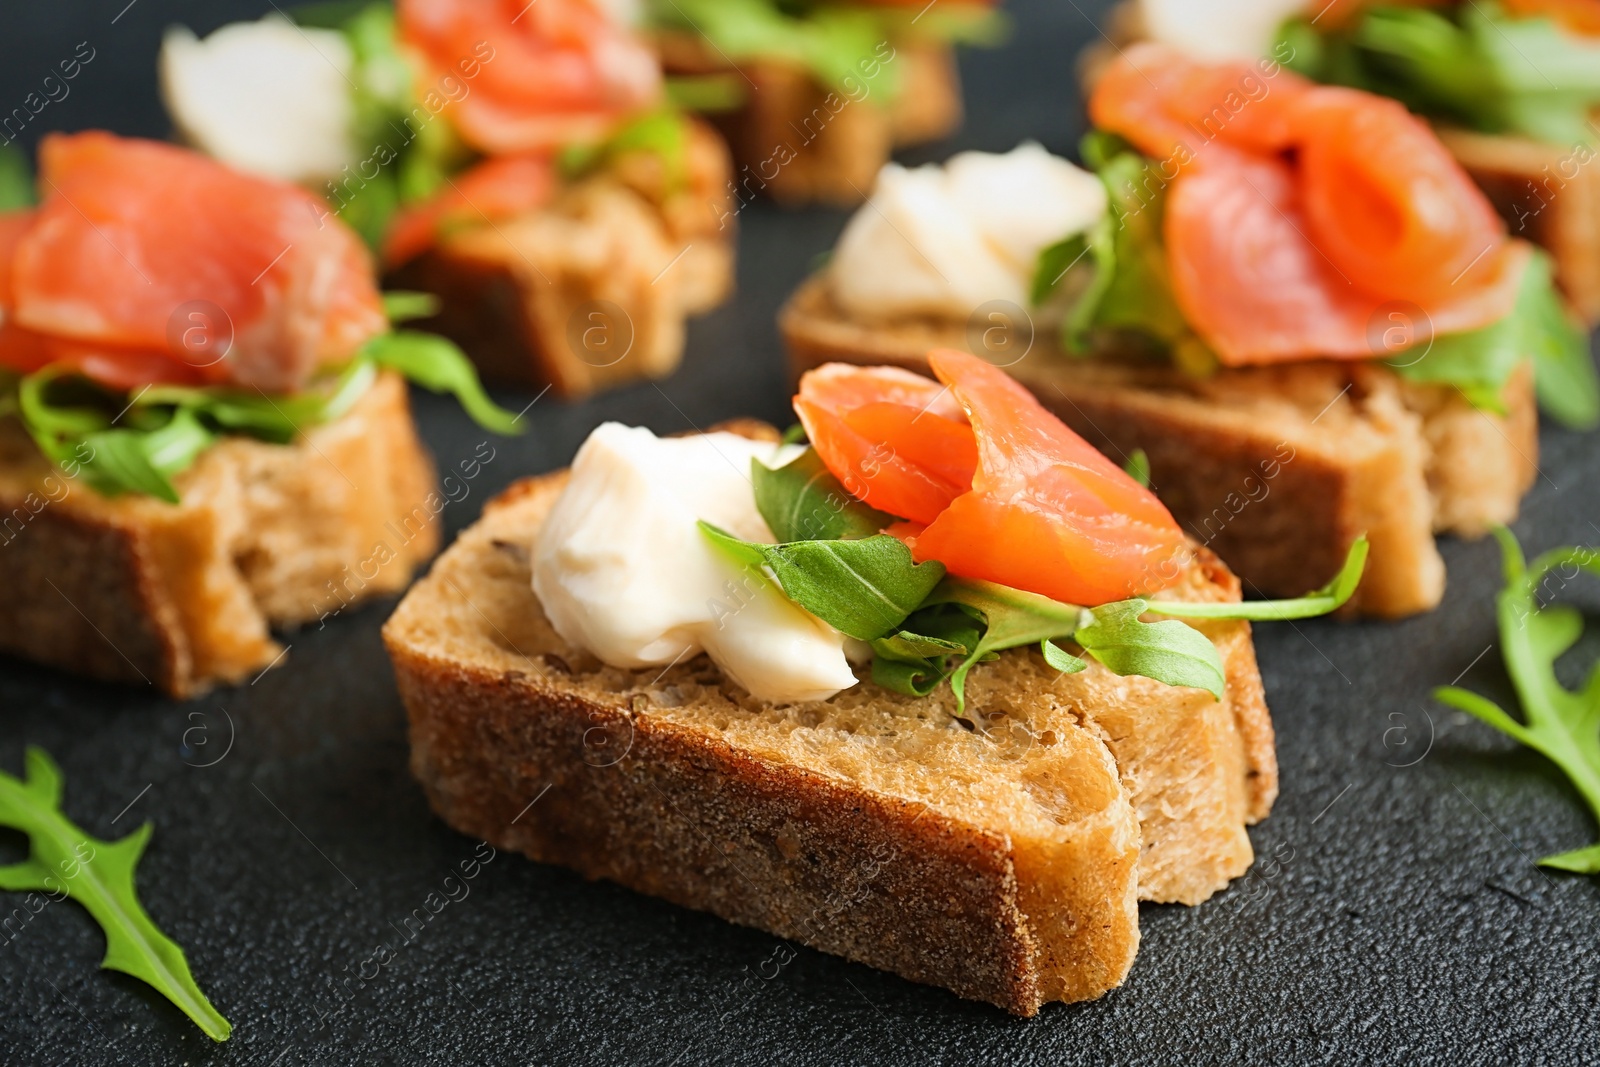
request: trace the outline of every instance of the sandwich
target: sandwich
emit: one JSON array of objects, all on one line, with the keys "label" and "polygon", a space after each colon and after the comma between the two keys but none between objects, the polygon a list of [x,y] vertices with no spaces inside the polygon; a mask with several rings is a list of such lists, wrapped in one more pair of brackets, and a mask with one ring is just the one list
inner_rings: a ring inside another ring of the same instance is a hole
[{"label": "sandwich", "polygon": [[543,0],[536,6],[505,0],[403,0],[399,4],[321,5],[298,10],[296,25],[279,15],[224,27],[201,41],[183,27],[169,31],[160,57],[164,98],[180,135],[195,147],[241,168],[305,185],[324,197],[324,215],[349,221],[378,250],[392,285],[436,294],[442,304],[428,325],[463,344],[487,378],[581,396],[621,382],[666,376],[682,359],[686,319],[721,304],[733,287],[734,213],[726,208],[731,164],[719,136],[666,101],[658,62],[642,41],[591,0]]},{"label": "sandwich", "polygon": [[176,698],[253,677],[284,658],[272,630],[332,618],[349,605],[405,588],[415,567],[435,553],[443,499],[435,488],[435,467],[411,423],[405,378],[458,397],[481,424],[499,433],[515,430],[516,419],[486,398],[468,360],[446,340],[390,325],[419,302],[415,294],[379,294],[367,248],[342,222],[319,220],[320,202],[296,186],[240,174],[200,155],[168,145],[91,132],[48,136],[41,143],[38,205],[0,214],[0,590],[0,651],[98,678],[154,685]]},{"label": "sandwich", "polygon": [[762,194],[786,203],[858,204],[867,196],[874,175],[896,148],[945,138],[959,127],[964,109],[953,48],[956,43],[995,44],[1004,36],[1005,24],[989,0],[957,0],[935,5],[894,0],[847,0],[837,3],[767,0],[642,0],[639,19],[657,45],[673,96],[709,116],[729,141],[737,168],[730,190],[739,208]]},{"label": "sandwich", "polygon": [[1093,999],[1125,979],[1138,944],[1138,900],[1199,904],[1249,868],[1253,855],[1246,827],[1267,815],[1278,789],[1273,737],[1248,621],[1308,617],[1336,609],[1360,581],[1364,541],[1333,584],[1297,600],[1242,602],[1239,581],[1136,480],[1085,443],[1000,369],[950,349],[929,357],[942,385],[898,368],[827,365],[804,376],[795,404],[808,445],[782,443],[771,427],[746,423],[676,439],[609,422],[591,433],[570,470],[519,482],[494,501],[407,595],[383,630],[408,713],[413,769],[436,812],[452,827],[495,844],[1029,1016],[1047,1002]]},{"label": "sandwich", "polygon": [[[828,264],[798,289],[781,313],[781,329],[797,372],[830,361],[892,363],[925,372],[929,345],[963,346],[1005,367],[1078,432],[1117,458],[1146,453],[1153,487],[1192,536],[1215,549],[1253,593],[1283,597],[1331,578],[1359,532],[1371,538],[1372,563],[1349,611],[1393,618],[1438,605],[1446,579],[1434,534],[1475,536],[1512,519],[1537,470],[1537,398],[1564,425],[1589,428],[1600,418],[1600,395],[1583,330],[1562,305],[1545,252],[1506,234],[1503,222],[1429,128],[1394,101],[1347,88],[1321,87],[1271,62],[1199,64],[1162,45],[1136,45],[1103,72],[1089,105],[1094,128],[1082,147],[1092,175],[1032,144],[1005,155],[961,154],[942,167],[885,168],[871,203],[849,222]],[[1230,122],[1208,128],[1213,107],[1234,108]]]},{"label": "sandwich", "polygon": [[1319,82],[1355,87],[1393,98],[1434,123],[1442,142],[1485,191],[1516,234],[1546,247],[1567,300],[1591,325],[1600,320],[1600,169],[1593,165],[1600,126],[1600,7],[1591,0],[1506,0],[1499,2],[1372,3],[1367,0],[1255,0],[1226,7],[1184,0],[1131,0],[1114,9],[1105,43],[1090,50],[1082,67],[1090,83],[1121,48],[1143,38],[1165,44],[1205,61],[1271,59]]}]

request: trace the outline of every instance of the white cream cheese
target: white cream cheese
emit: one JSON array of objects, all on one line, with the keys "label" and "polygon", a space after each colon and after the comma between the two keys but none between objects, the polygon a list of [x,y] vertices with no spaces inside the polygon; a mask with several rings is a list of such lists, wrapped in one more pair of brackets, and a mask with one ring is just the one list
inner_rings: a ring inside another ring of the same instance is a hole
[{"label": "white cream cheese", "polygon": [[1210,61],[1253,60],[1269,55],[1279,28],[1287,18],[1313,9],[1307,0],[1137,0],[1140,20],[1149,39],[1175,48],[1197,59]]},{"label": "white cream cheese", "polygon": [[353,139],[352,52],[343,35],[337,31],[296,26],[276,15],[258,21],[227,24],[202,41],[184,27],[169,28],[162,45],[160,68],[163,95],[169,112],[185,140],[209,155],[242,170],[286,181],[307,183],[335,176],[360,154]]},{"label": "white cream cheese", "polygon": [[1048,246],[1094,225],[1106,210],[1105,189],[1098,178],[1030,141],[1005,154],[969,152],[955,156],[943,166],[929,165],[910,170],[892,163],[882,169],[872,197],[849,222],[831,259],[830,282],[836,300],[854,317],[868,320],[920,315],[965,319],[986,301],[1003,300],[1025,307],[1038,255]]},{"label": "white cream cheese", "polygon": [[614,666],[633,669],[681,662],[703,650],[733,680],[757,698],[775,703],[825,699],[858,682],[845,656],[845,636],[792,603],[770,580],[741,566],[711,546],[696,524],[703,519],[749,541],[775,540],[755,506],[749,471],[753,457],[769,465],[780,461],[776,447],[724,432],[661,440],[646,429],[605,422],[592,433],[574,459],[569,482],[542,527],[533,552],[533,589],[559,635]]}]

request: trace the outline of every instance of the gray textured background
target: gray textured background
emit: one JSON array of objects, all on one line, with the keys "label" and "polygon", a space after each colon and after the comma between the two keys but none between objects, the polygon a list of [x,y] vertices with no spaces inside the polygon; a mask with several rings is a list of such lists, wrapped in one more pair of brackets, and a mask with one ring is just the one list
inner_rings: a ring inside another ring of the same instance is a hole
[{"label": "gray textured background", "polygon": [[[1595,829],[1574,795],[1542,760],[1428,700],[1430,687],[1456,679],[1498,694],[1505,686],[1489,609],[1499,566],[1491,544],[1448,543],[1451,589],[1440,612],[1401,624],[1259,626],[1257,643],[1279,737],[1284,789],[1273,816],[1255,831],[1257,871],[1201,907],[1144,906],[1142,950],[1127,984],[1093,1004],[1051,1007],[1029,1022],[708,917],[502,854],[353,1000],[340,986],[475,846],[435,821],[407,773],[403,715],[377,634],[390,603],[293,636],[288,662],[253,685],[183,704],[0,660],[0,765],[16,773],[25,742],[46,746],[67,772],[67,811],[93,833],[111,838],[153,819],[157,823],[139,881],[148,910],[187,950],[194,972],[236,1031],[220,1048],[140,982],[96,970],[102,938],[76,904],[52,904],[0,953],[1,1064],[875,1063],[1594,1063],[1600,894],[1592,880],[1538,870],[1529,858],[1589,842]],[[529,437],[494,444],[498,456],[444,514],[451,534],[473,520],[483,500],[516,477],[563,465],[593,424],[608,417],[671,432],[745,413],[786,422],[784,375],[772,315],[843,225],[841,212],[784,213],[763,205],[745,212],[738,301],[692,326],[689,356],[677,377],[576,406],[540,401]],[[272,5],[168,0],[9,4],[0,49],[0,111],[18,102],[81,40],[97,51],[64,100],[47,106],[30,130],[100,126],[157,137],[167,132],[155,96],[154,59],[161,27],[182,20],[201,31]],[[1002,150],[1029,136],[1070,154],[1082,125],[1072,66],[1100,4],[1031,0],[1011,4],[1018,32],[1006,50],[965,58],[972,118],[956,142],[919,154],[934,159],[959,146]],[[1531,549],[1595,540],[1598,440],[1546,429],[1541,476],[1516,527]],[[442,467],[470,456],[482,437],[452,404],[421,396],[419,418]],[[7,836],[0,861],[21,855]]]}]

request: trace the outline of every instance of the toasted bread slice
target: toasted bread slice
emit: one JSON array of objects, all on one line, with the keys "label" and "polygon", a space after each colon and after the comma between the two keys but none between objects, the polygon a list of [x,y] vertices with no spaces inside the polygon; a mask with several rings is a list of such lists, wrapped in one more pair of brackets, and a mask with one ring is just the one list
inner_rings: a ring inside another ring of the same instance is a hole
[{"label": "toasted bread slice", "polygon": [[[1554,259],[1556,279],[1573,310],[1592,326],[1600,322],[1600,164],[1593,146],[1552,144],[1517,135],[1484,134],[1443,126],[1435,127],[1441,141],[1480,186],[1509,225],[1512,235],[1529,239],[1544,247]],[[1078,61],[1079,78],[1086,97],[1119,50],[1147,36],[1138,6],[1124,1],[1113,6],[1105,21],[1104,39],[1085,48]]]},{"label": "toasted bread slice", "polygon": [[[530,549],[566,478],[559,473],[518,483],[494,501],[411,591],[383,630],[409,716],[413,768],[435,810],[454,828],[545,862],[556,863],[1029,1016],[1047,1001],[1092,999],[1124,980],[1138,944],[1137,898],[1198,903],[1247,869],[1253,857],[1245,826],[1266,815],[1278,790],[1273,738],[1247,622],[1206,624],[1227,668],[1225,699],[1091,666],[1081,674],[1057,675],[1034,649],[1015,649],[975,668],[968,682],[968,718],[958,721],[948,689],[924,700],[862,683],[827,701],[775,706],[759,702],[728,681],[706,657],[637,672],[609,667],[556,635],[531,588]],[[1201,548],[1171,596],[1236,601],[1240,587],[1212,554]]]},{"label": "toasted bread slice", "polygon": [[[1478,411],[1450,387],[1404,381],[1386,368],[1364,363],[1320,362],[1228,371],[1197,380],[1163,364],[1069,358],[1040,327],[1025,355],[1007,368],[1069,425],[1119,462],[1138,448],[1149,456],[1153,488],[1192,536],[1216,551],[1253,593],[1291,597],[1324,584],[1338,571],[1353,540],[1364,531],[1373,545],[1365,576],[1347,611],[1385,617],[1403,617],[1436,607],[1444,592],[1444,567],[1433,538],[1440,531],[1475,537],[1516,517],[1521,497],[1536,476],[1537,418],[1530,366],[1521,369],[1506,388],[1507,416]],[[779,315],[795,375],[828,361],[899,365],[927,373],[926,353],[937,346],[973,350],[965,324],[927,318],[878,325],[855,322],[833,301],[825,274],[804,282]]]},{"label": "toasted bread slice", "polygon": [[893,66],[901,80],[900,90],[888,104],[873,95],[872,83],[860,78],[849,90],[823,85],[801,64],[775,57],[743,62],[735,66],[693,34],[665,33],[658,36],[658,48],[668,75],[738,74],[746,84],[745,102],[739,108],[710,116],[730,144],[738,170],[736,196],[742,202],[763,194],[790,205],[814,202],[843,206],[861,203],[870,192],[878,172],[894,148],[944,138],[959,128],[964,113],[954,51],[947,45],[921,41],[895,41],[883,66]]},{"label": "toasted bread slice", "polygon": [[415,565],[437,551],[439,500],[433,466],[412,425],[404,380],[386,372],[347,415],[286,446],[230,437],[210,449],[174,481],[183,501],[175,506],[141,495],[107,499],[46,462],[16,420],[0,420],[0,588],[7,592],[0,618],[0,651],[103,679],[153,684],[176,698],[190,697],[217,683],[239,682],[276,662],[283,652],[269,630],[308,622],[370,597],[395,592],[407,586]]},{"label": "toasted bread slice", "polygon": [[631,380],[664,377],[676,368],[683,354],[686,317],[712,309],[728,297],[733,287],[735,214],[729,207],[730,164],[726,147],[709,127],[696,122],[687,146],[688,186],[678,187],[657,160],[640,154],[572,185],[545,209],[506,221],[462,228],[446,234],[437,247],[396,271],[392,284],[437,293],[443,308],[425,327],[454,338],[471,355],[487,380],[537,387],[548,384],[561,396],[578,397]]}]

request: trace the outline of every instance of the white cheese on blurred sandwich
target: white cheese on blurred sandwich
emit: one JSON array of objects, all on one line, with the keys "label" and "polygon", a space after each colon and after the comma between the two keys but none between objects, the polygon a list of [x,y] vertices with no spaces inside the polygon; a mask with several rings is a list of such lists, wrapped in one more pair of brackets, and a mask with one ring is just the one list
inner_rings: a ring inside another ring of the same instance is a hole
[{"label": "white cheese on blurred sandwich", "polygon": [[183,137],[201,151],[239,169],[280,180],[308,183],[334,176],[359,156],[353,137],[352,52],[342,33],[331,30],[299,27],[278,16],[227,25],[202,40],[182,26],[167,30],[160,57],[162,90],[169,112]]},{"label": "white cheese on blurred sandwich", "polygon": [[1092,226],[1106,211],[1105,190],[1097,177],[1029,142],[1006,154],[970,152],[957,155],[944,166],[929,165],[909,170],[891,162],[882,169],[872,196],[849,222],[831,259],[829,278],[834,297],[852,317],[869,320],[916,315],[965,319],[985,303],[999,299],[1024,307],[1039,253],[1052,244]]},{"label": "white cheese on blurred sandwich", "polygon": [[1256,59],[1270,54],[1281,24],[1292,16],[1316,10],[1307,0],[1137,0],[1140,22],[1148,39],[1174,47],[1197,59],[1211,61]]},{"label": "white cheese on blurred sandwich", "polygon": [[749,474],[752,458],[771,465],[780,460],[778,447],[723,432],[662,440],[646,429],[605,422],[592,433],[575,458],[566,487],[543,525],[533,552],[533,588],[557,633],[610,665],[632,669],[683,662],[703,650],[733,680],[759,699],[775,703],[825,699],[858,682],[845,656],[845,636],[792,603],[769,579],[736,563],[709,543],[696,523],[703,519],[749,541],[773,542],[774,537],[757,510]]}]

